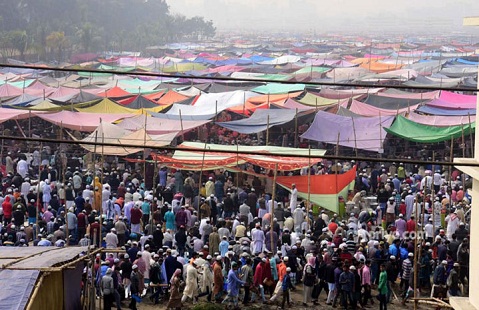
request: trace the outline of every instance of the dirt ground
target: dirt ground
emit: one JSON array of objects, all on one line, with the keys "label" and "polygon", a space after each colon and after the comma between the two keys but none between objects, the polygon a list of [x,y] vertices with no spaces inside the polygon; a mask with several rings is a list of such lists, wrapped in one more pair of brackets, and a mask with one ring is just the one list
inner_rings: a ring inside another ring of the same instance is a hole
[{"label": "dirt ground", "polygon": [[[314,306],[312,303],[307,307],[302,306],[302,285],[298,285],[296,291],[291,294],[293,304],[290,309],[302,310],[303,309],[343,309],[339,304],[337,308],[326,305],[326,295],[323,291],[320,296],[319,305]],[[138,309],[142,310],[161,309],[166,309],[166,302],[161,301],[157,306],[150,302],[148,298],[144,298],[142,303],[138,304]],[[414,301],[409,301],[404,307],[399,300],[393,300],[393,304],[388,304],[388,309],[396,310],[403,309],[414,309]],[[260,303],[254,303],[245,308],[240,304],[243,309],[260,309],[273,310],[280,309],[280,307],[273,305],[264,305]],[[433,309],[432,305],[418,304],[417,309]],[[375,305],[368,305],[366,309],[379,309],[379,301],[375,300]],[[193,307],[192,303],[186,303],[182,309],[189,309]],[[201,298],[200,299],[199,303],[205,303],[207,302],[205,297]],[[127,303],[122,306],[123,309],[128,309],[128,304]],[[373,296],[377,296],[377,292],[373,290]],[[425,293],[423,297],[429,297]]]}]

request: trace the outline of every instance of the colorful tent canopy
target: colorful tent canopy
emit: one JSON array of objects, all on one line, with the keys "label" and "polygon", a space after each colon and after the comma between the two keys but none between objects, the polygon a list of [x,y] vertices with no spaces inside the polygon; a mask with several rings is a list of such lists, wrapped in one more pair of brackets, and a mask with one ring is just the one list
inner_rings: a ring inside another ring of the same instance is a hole
[{"label": "colorful tent canopy", "polygon": [[386,133],[383,127],[389,127],[394,120],[394,116],[378,117],[359,117],[355,118],[342,116],[322,111],[318,111],[313,122],[306,132],[301,137],[307,139],[332,144],[337,144],[339,134],[339,145],[365,150],[377,152],[381,152]]},{"label": "colorful tent canopy", "polygon": [[[319,157],[325,154],[325,150],[314,150],[291,148],[268,146],[248,146],[226,145],[206,144],[194,142],[183,142],[179,147],[185,149],[175,151],[174,156],[167,158],[158,158],[158,160],[171,166],[183,169],[187,168],[193,170],[199,170],[203,167],[204,170],[209,170],[213,167],[217,167],[234,166],[245,162],[249,162],[267,169],[275,169],[276,166],[280,171],[286,171],[297,170],[308,166],[312,163],[316,163],[322,161]],[[291,154],[306,156],[311,153],[312,159],[287,156]],[[247,152],[263,153],[260,155],[247,155],[234,152]],[[232,153],[215,153],[214,150],[228,151]],[[285,156],[268,156],[272,154],[283,155]],[[207,149],[208,153],[202,152]]]},{"label": "colorful tent canopy", "polygon": [[345,173],[341,174],[315,175],[311,175],[308,182],[308,175],[298,176],[281,176],[277,177],[277,183],[289,191],[294,183],[298,191],[298,196],[306,200],[309,198],[312,203],[329,210],[335,213],[339,213],[339,196],[346,198],[349,190],[353,190],[354,188],[356,173],[356,166]]},{"label": "colorful tent canopy", "polygon": [[100,101],[96,102],[92,102],[92,105],[87,107],[80,107],[74,108],[80,112],[98,113],[107,114],[111,113],[124,114],[134,114],[138,113],[138,110],[132,109],[127,108],[123,106],[108,98],[105,98]]},{"label": "colorful tent canopy", "polygon": [[453,138],[461,137],[463,132],[465,134],[469,134],[474,131],[475,123],[460,126],[438,127],[420,124],[407,119],[402,116],[398,116],[393,124],[388,128],[384,128],[387,132],[393,135],[398,136],[406,140],[423,143],[429,143],[447,141]]}]

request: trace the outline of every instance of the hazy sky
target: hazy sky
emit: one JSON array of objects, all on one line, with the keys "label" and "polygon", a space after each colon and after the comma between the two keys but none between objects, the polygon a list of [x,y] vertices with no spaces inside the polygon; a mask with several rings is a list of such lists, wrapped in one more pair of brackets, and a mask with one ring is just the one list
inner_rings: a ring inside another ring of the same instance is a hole
[{"label": "hazy sky", "polygon": [[[411,33],[415,30],[422,32],[432,31],[442,32],[446,30],[453,31],[472,31],[462,26],[462,17],[474,15],[479,16],[479,0],[328,0],[184,0],[167,0],[172,12],[184,14],[189,17],[196,15],[211,19],[220,31],[229,29],[293,31],[313,30],[317,32],[330,31],[378,31],[407,31]],[[479,28],[475,30],[479,35]]]}]

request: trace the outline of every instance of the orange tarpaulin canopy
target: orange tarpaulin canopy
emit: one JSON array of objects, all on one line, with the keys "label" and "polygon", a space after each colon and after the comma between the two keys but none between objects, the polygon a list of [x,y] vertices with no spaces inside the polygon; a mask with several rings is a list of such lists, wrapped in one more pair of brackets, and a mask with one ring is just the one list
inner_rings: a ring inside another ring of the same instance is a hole
[{"label": "orange tarpaulin canopy", "polygon": [[106,91],[98,93],[98,96],[112,98],[118,98],[132,96],[132,94],[124,90],[117,86],[116,86]]},{"label": "orange tarpaulin canopy", "polygon": [[294,98],[299,96],[303,92],[298,92],[284,94],[264,95],[256,96],[248,99],[244,105],[238,105],[227,110],[239,114],[250,115],[257,109],[268,109],[272,103],[277,103],[275,104],[283,105],[285,101],[290,98]]},{"label": "orange tarpaulin canopy", "polygon": [[380,73],[401,69],[403,65],[399,64],[394,64],[382,63],[374,61],[370,62],[372,63],[364,63],[359,66],[363,68],[367,69],[373,72]]},{"label": "orange tarpaulin canopy", "polygon": [[189,97],[178,93],[178,92],[171,90],[170,90],[161,97],[157,102],[158,104],[163,105],[168,105],[182,101],[187,99],[191,97]]}]

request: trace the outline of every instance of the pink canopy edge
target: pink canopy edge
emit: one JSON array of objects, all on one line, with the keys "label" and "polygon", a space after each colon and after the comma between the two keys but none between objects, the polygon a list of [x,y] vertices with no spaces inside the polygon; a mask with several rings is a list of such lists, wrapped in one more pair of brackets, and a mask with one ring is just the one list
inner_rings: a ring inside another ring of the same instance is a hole
[{"label": "pink canopy edge", "polygon": [[[417,123],[427,125],[441,127],[456,126],[458,125],[469,124],[469,116],[442,116],[424,115],[418,114],[413,112],[408,115],[408,119]],[[470,115],[470,121],[473,122],[476,120],[476,115]]]},{"label": "pink canopy edge", "polygon": [[2,123],[9,120],[15,120],[28,119],[31,113],[36,115],[38,113],[31,112],[27,110],[21,110],[5,108],[0,108],[0,123]]},{"label": "pink canopy edge", "polygon": [[[356,100],[352,100],[349,110],[354,113],[360,115],[369,117],[388,116],[393,116],[398,114],[405,113],[415,110],[419,105],[414,105],[407,108],[400,109],[396,110],[378,108],[373,106]],[[348,102],[346,101],[342,103],[343,107],[347,108]]]},{"label": "pink canopy edge", "polygon": [[38,114],[37,116],[45,120],[58,126],[62,126],[65,128],[86,132],[92,132],[99,126],[101,121],[107,123],[118,121],[118,120],[132,117],[137,115],[131,114],[106,114],[92,113],[82,112],[60,111],[61,112],[52,113]]},{"label": "pink canopy edge", "polygon": [[430,100],[438,98],[439,94],[439,91],[430,91],[432,92],[418,93],[409,93],[409,94],[405,92],[397,93],[390,93],[380,92],[376,94],[380,96],[392,98],[407,99],[413,99]]},{"label": "pink canopy edge", "polygon": [[441,93],[439,99],[440,99],[446,102],[455,103],[467,103],[474,104],[474,109],[476,104],[477,96],[475,95],[465,95],[447,91],[441,91]]}]

